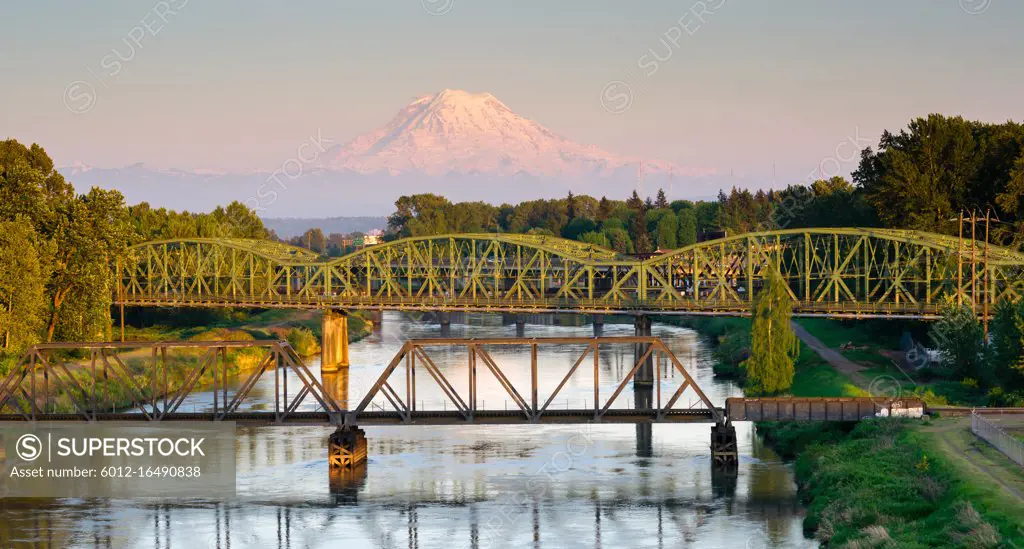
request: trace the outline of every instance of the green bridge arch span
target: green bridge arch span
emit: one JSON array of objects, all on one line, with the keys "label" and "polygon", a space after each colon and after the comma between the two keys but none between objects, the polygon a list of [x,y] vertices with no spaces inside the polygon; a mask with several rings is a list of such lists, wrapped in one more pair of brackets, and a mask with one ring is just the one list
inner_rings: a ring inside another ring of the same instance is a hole
[{"label": "green bridge arch span", "polygon": [[372,246],[326,262],[309,250],[278,243],[245,239],[193,238],[146,242],[133,246],[118,260],[115,302],[123,305],[266,307],[340,309],[434,310],[656,314],[748,314],[752,297],[761,289],[770,269],[778,269],[794,302],[794,315],[806,316],[935,318],[940,304],[948,296],[974,306],[980,315],[986,304],[1024,295],[1024,254],[1009,249],[945,235],[905,230],[853,228],[820,228],[755,232],[699,243],[643,260],[585,243],[549,236],[513,234],[452,234],[408,238]]}]

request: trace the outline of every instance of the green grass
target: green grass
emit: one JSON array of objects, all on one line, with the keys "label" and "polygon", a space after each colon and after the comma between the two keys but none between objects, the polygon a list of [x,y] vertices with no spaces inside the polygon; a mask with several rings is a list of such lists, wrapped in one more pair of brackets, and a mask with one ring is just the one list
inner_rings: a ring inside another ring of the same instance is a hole
[{"label": "green grass", "polygon": [[974,479],[964,477],[933,447],[924,434],[916,432],[908,420],[862,420],[848,435],[830,438],[826,444],[813,443],[801,452],[795,467],[802,496],[808,505],[804,528],[813,532],[818,540],[833,546],[923,548],[928,547],[996,547],[1002,541],[1024,542],[1024,535],[1016,530],[1021,510],[1016,503],[1007,501]]},{"label": "green grass", "polygon": [[793,385],[789,391],[793,396],[812,397],[835,397],[864,396],[865,392],[852,383],[849,377],[835,369],[805,344],[801,343],[800,354],[795,365],[795,373]]},{"label": "green grass", "polygon": [[[852,344],[855,348],[840,350],[841,354],[852,361],[869,368],[887,368],[899,373],[891,359],[881,354],[882,350],[899,350],[901,327],[889,321],[856,320],[856,321],[819,318],[800,318],[795,321],[830,348],[838,349],[845,344]],[[894,375],[891,371],[887,375]]]},{"label": "green grass", "polygon": [[893,325],[891,321],[852,320],[842,320],[822,318],[799,318],[795,320],[829,347],[836,348],[845,343],[851,343],[858,346],[883,346],[887,348],[898,348],[901,330]]}]

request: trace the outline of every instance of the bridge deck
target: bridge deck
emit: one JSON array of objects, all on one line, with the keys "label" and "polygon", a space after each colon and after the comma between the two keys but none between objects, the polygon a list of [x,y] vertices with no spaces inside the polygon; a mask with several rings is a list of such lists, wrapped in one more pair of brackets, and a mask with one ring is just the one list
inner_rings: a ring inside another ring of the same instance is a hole
[{"label": "bridge deck", "polygon": [[[520,410],[476,411],[470,420],[457,411],[413,411],[408,422],[396,411],[377,411],[360,413],[352,420],[360,426],[445,425],[583,424],[590,423],[623,424],[654,423],[715,423],[714,414],[708,409],[676,410],[639,409],[608,410],[603,416],[596,419],[594,409],[547,410],[536,420],[529,418]],[[161,417],[159,421],[231,421],[245,425],[338,425],[349,412],[336,413],[318,412],[293,412],[283,415],[272,412],[237,412],[226,414],[217,414],[210,412],[171,413]],[[105,421],[152,422],[140,413],[107,413],[96,413],[96,420]],[[81,414],[51,414],[38,414],[37,421],[46,422],[85,422]],[[0,422],[24,422],[25,418],[16,414],[0,414]]]}]

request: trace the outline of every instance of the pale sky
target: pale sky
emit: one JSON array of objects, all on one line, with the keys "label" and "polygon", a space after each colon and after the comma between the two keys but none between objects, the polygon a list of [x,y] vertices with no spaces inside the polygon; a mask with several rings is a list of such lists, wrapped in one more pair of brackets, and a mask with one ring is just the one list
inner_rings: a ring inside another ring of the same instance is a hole
[{"label": "pale sky", "polygon": [[[12,0],[0,4],[0,135],[42,144],[61,167],[77,161],[112,168],[138,162],[167,167],[239,170],[277,166],[318,130],[339,143],[382,125],[414,97],[449,87],[492,93],[512,109],[569,138],[619,153],[744,174],[770,174],[775,161],[779,179],[800,180],[847,139],[875,142],[882,129],[900,129],[913,117],[936,111],[989,121],[1024,120],[1024,2],[1013,0],[797,0],[774,2],[759,0],[654,1],[486,0],[277,1],[219,2],[193,0],[129,1]],[[611,81],[623,81],[632,89],[632,102],[624,113],[612,114],[601,105],[602,90]],[[652,74],[651,49],[664,60]]]}]

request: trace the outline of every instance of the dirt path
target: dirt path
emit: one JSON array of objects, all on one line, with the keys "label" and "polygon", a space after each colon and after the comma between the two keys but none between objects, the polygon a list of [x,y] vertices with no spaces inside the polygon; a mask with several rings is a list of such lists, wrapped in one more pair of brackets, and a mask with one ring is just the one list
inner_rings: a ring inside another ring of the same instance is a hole
[{"label": "dirt path", "polygon": [[935,445],[949,460],[962,469],[967,479],[973,476],[984,476],[999,485],[1008,496],[1016,499],[1024,507],[1024,474],[1018,466],[994,448],[970,432],[970,417],[935,419],[931,425],[921,427],[919,431],[935,437]]},{"label": "dirt path", "polygon": [[853,383],[862,389],[868,390],[871,381],[861,373],[864,369],[862,366],[848,359],[839,352],[827,346],[797,322],[791,320],[791,325],[798,338],[836,369],[849,377]]}]

